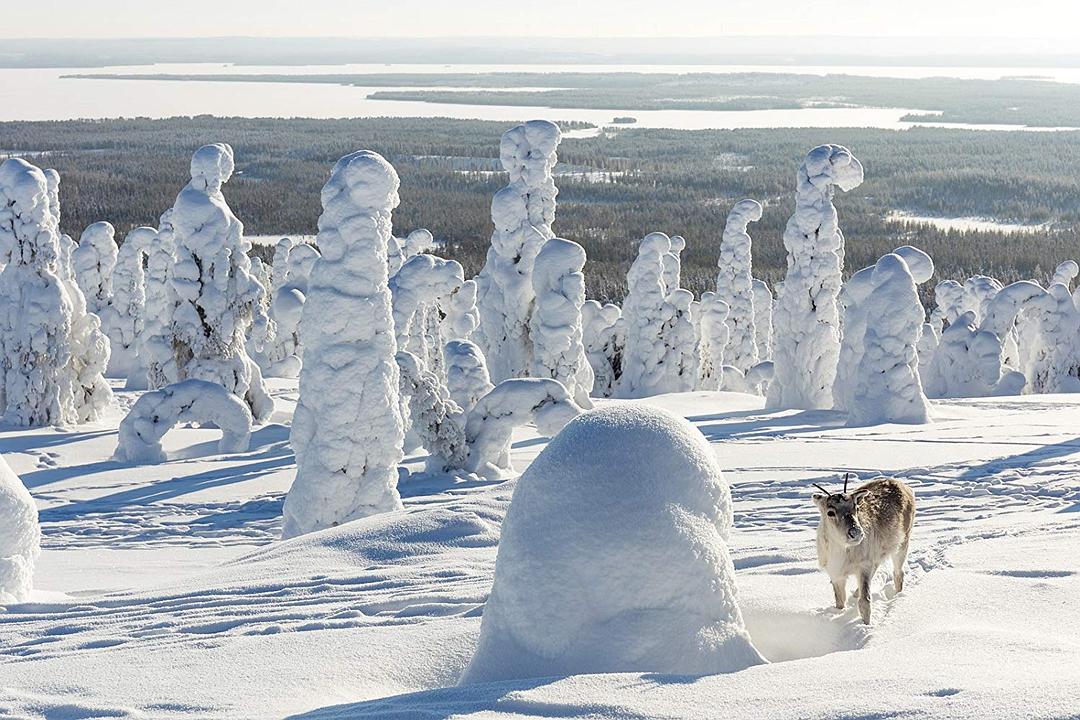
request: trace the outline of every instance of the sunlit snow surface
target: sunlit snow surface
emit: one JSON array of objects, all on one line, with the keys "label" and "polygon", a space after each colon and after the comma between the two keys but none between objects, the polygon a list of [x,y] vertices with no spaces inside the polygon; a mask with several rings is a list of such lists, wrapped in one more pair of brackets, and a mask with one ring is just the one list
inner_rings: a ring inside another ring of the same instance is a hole
[{"label": "sunlit snow surface", "polygon": [[[732,489],[736,524],[730,542],[747,630],[772,664],[699,679],[642,673],[582,676],[454,687],[473,650],[491,581],[499,530],[515,481],[465,482],[416,475],[399,485],[405,509],[285,542],[278,541],[282,499],[295,471],[286,427],[295,402],[295,381],[271,381],[278,409],[272,424],[255,429],[249,453],[215,457],[219,430],[177,428],[163,439],[171,460],[161,465],[126,466],[110,461],[122,412],[114,408],[105,422],[72,430],[0,430],[0,451],[37,500],[44,539],[31,601],[0,612],[0,715],[73,718],[104,717],[510,718],[1070,717],[1080,708],[1075,668],[1080,667],[1080,449],[1080,402],[1069,395],[931,402],[933,425],[850,428],[833,412],[764,412],[761,398],[727,393],[674,394],[645,401],[688,417],[712,443]],[[864,629],[853,608],[836,613],[826,577],[816,569],[810,482],[830,483],[843,471],[896,473],[915,488],[918,506],[906,590],[895,598],[885,570],[876,578],[873,626]],[[545,445],[530,428],[515,433],[513,464],[522,471]],[[129,407],[137,395],[118,390],[118,403]],[[423,457],[412,457],[407,465],[419,472]]]}]

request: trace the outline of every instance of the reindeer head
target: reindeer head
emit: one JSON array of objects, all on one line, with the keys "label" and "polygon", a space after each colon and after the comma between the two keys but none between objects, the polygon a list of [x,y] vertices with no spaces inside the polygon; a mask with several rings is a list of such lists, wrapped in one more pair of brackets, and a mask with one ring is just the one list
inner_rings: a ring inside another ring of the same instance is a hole
[{"label": "reindeer head", "polygon": [[822,492],[813,494],[812,498],[820,513],[822,525],[830,535],[847,546],[857,546],[865,538],[865,532],[859,521],[856,510],[859,502],[867,491],[856,491],[848,495],[847,486],[849,474],[845,474],[844,491],[840,493],[831,493],[815,483]]}]

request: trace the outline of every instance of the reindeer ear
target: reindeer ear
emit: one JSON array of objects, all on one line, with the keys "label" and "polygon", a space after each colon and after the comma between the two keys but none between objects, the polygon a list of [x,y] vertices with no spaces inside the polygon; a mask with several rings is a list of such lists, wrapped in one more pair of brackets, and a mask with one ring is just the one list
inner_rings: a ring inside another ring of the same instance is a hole
[{"label": "reindeer ear", "polygon": [[823,493],[815,493],[811,496],[813,501],[818,507],[823,509],[825,505],[826,497]]},{"label": "reindeer ear", "polygon": [[865,496],[869,494],[869,490],[865,489],[861,489],[852,493],[851,497],[854,503],[858,504]]}]

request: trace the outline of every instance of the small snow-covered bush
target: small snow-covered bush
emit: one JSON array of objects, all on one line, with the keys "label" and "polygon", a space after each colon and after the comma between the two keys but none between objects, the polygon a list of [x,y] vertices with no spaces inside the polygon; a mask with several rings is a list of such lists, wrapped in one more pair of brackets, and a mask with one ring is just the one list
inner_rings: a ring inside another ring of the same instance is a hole
[{"label": "small snow-covered bush", "polygon": [[114,238],[115,232],[114,228],[109,222],[97,222],[88,226],[80,237],[78,247],[74,252],[72,258],[75,276],[85,297],[88,311],[101,316],[111,303],[113,291],[113,273],[118,259],[118,248]]},{"label": "small snow-covered bush", "polygon": [[535,300],[535,306],[531,320],[530,335],[533,345],[532,377],[548,377],[560,381],[567,389],[578,405],[584,408],[593,407],[589,395],[593,385],[594,377],[583,346],[582,309],[585,299],[585,281],[582,271],[586,261],[586,251],[577,243],[554,237],[545,243],[536,258],[532,278]]},{"label": "small snow-covered bush", "polygon": [[690,423],[667,412],[635,403],[595,409],[571,422],[547,446],[518,481],[502,529],[492,591],[485,606],[477,649],[461,680],[463,684],[511,679],[616,672],[652,672],[683,675],[703,675],[738,671],[764,662],[747,635],[739,607],[734,568],[726,546],[733,519],[730,492],[708,442]]},{"label": "small snow-covered bush", "polygon": [[470,449],[466,469],[483,477],[498,478],[513,471],[509,456],[511,435],[514,428],[530,422],[535,423],[538,433],[543,436],[553,436],[568,422],[582,412],[575,403],[564,386],[556,380],[545,378],[516,378],[503,381],[479,400],[469,414],[466,425],[466,441]]},{"label": "small snow-covered bush", "polygon": [[0,456],[0,606],[27,600],[31,591],[35,561],[40,551],[41,535],[37,509],[32,497],[18,476],[13,472],[4,459]]},{"label": "small snow-covered bush", "polygon": [[658,374],[656,387],[659,392],[690,392],[698,385],[700,359],[697,341],[697,333],[692,316],[693,294],[688,290],[678,288],[669,293],[664,304],[664,319],[660,337],[663,353]]},{"label": "small snow-covered bush", "polygon": [[477,278],[481,341],[494,380],[527,376],[532,358],[532,345],[529,334],[534,295],[531,279],[535,259],[545,241],[555,236],[551,228],[555,215],[557,191],[552,173],[557,160],[556,151],[562,136],[558,126],[545,120],[533,120],[513,128],[502,135],[500,146],[500,162],[509,175],[509,184],[497,193],[492,200],[491,217],[495,228],[485,264]]},{"label": "small snow-covered bush", "polygon": [[[849,401],[849,424],[860,425],[892,422],[929,423],[929,410],[918,372],[917,345],[925,318],[925,313],[918,296],[916,281],[905,260],[899,254],[889,254],[882,257],[873,268],[869,293],[860,301],[863,337],[859,344],[861,357],[853,373],[853,391]],[[932,264],[927,274],[918,268],[923,279],[932,275]]]},{"label": "small snow-covered bush", "polygon": [[445,315],[444,326],[447,331],[443,334],[451,339],[469,340],[479,326],[479,313],[476,304],[478,287],[476,281],[471,279],[465,281],[446,299],[443,309]]},{"label": "small snow-covered bush", "polygon": [[429,454],[427,465],[429,471],[439,472],[462,468],[468,455],[465,433],[465,412],[450,397],[437,375],[423,367],[423,363],[412,353],[400,350],[396,357],[400,373],[401,393],[407,400],[411,426],[420,441]]},{"label": "small snow-covered bush", "polygon": [[582,307],[583,343],[587,358],[593,371],[594,380],[590,395],[594,397],[611,397],[621,377],[623,345],[623,326],[620,306],[609,303],[603,305],[593,300],[586,300]]},{"label": "small snow-covered bush", "polygon": [[399,371],[387,266],[387,249],[391,238],[392,212],[399,202],[399,179],[393,167],[377,153],[362,150],[342,157],[335,165],[321,195],[323,209],[317,242],[323,254],[311,273],[300,329],[306,359],[300,374],[300,392],[290,439],[297,458],[297,476],[285,500],[283,534],[286,538],[402,507],[396,487],[404,434],[399,407]]},{"label": "small snow-covered bush", "polygon": [[863,166],[845,147],[824,144],[809,152],[797,174],[796,208],[785,229],[784,244],[788,254],[787,273],[773,310],[774,341],[773,346],[774,376],[770,383],[767,403],[769,407],[807,409],[832,407],[832,391],[840,348],[840,320],[837,303],[843,265],[844,243],[832,197],[836,188],[847,192],[863,182]]},{"label": "small snow-covered bush", "polygon": [[190,379],[142,394],[120,424],[118,443],[114,456],[117,461],[131,463],[158,463],[167,460],[160,441],[168,431],[180,423],[199,423],[213,425],[223,431],[219,444],[219,452],[223,454],[248,451],[252,424],[252,416],[246,404],[219,384],[196,379]]},{"label": "small snow-covered bush", "polygon": [[729,332],[727,344],[721,349],[724,361],[738,368],[744,373],[759,360],[756,338],[753,280],[752,274],[751,239],[747,231],[748,223],[760,220],[763,212],[761,204],[751,198],[737,202],[728,215],[721,242],[716,289],[717,300],[727,303],[729,310],[726,321]]},{"label": "small snow-covered bush", "polygon": [[178,369],[172,343],[172,319],[177,303],[177,297],[171,281],[172,272],[176,259],[172,220],[173,211],[170,207],[161,216],[156,238],[150,244],[147,250],[145,281],[146,304],[144,317],[143,330],[139,337],[138,352],[141,364],[146,368],[146,387],[153,389],[163,387],[178,380]]}]

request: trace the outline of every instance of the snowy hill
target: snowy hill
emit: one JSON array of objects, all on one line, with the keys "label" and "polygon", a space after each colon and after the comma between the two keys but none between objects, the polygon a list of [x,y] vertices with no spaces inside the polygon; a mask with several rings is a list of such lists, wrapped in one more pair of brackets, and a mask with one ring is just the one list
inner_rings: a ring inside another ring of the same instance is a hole
[{"label": "snowy hill", "polygon": [[[139,394],[115,388],[119,404],[101,421],[68,432],[52,428],[0,431],[0,451],[38,502],[43,536],[32,599],[0,611],[0,716],[62,718],[118,717],[499,718],[1046,717],[1071,717],[1080,707],[1080,613],[1078,609],[1080,541],[1080,403],[1066,395],[931,401],[932,425],[848,428],[842,415],[828,411],[764,411],[762,397],[699,391],[642,400],[688,418],[708,439],[731,486],[735,523],[729,544],[748,632],[769,664],[722,676],[682,677],[642,674],[590,675],[454,687],[472,655],[492,578],[500,526],[516,481],[461,481],[421,474],[424,456],[406,458],[413,475],[399,483],[404,509],[280,542],[282,499],[296,472],[287,432],[296,397],[295,379],[269,382],[278,410],[271,423],[254,431],[249,452],[217,457],[218,430],[178,428],[164,438],[168,463],[131,467],[111,460],[120,419]],[[875,580],[874,624],[862,626],[855,608],[833,611],[827,577],[816,566],[811,482],[831,483],[844,472],[896,474],[916,490],[917,513],[905,591],[895,596],[884,568]],[[547,443],[528,428],[515,432],[512,461],[522,472]]]}]

